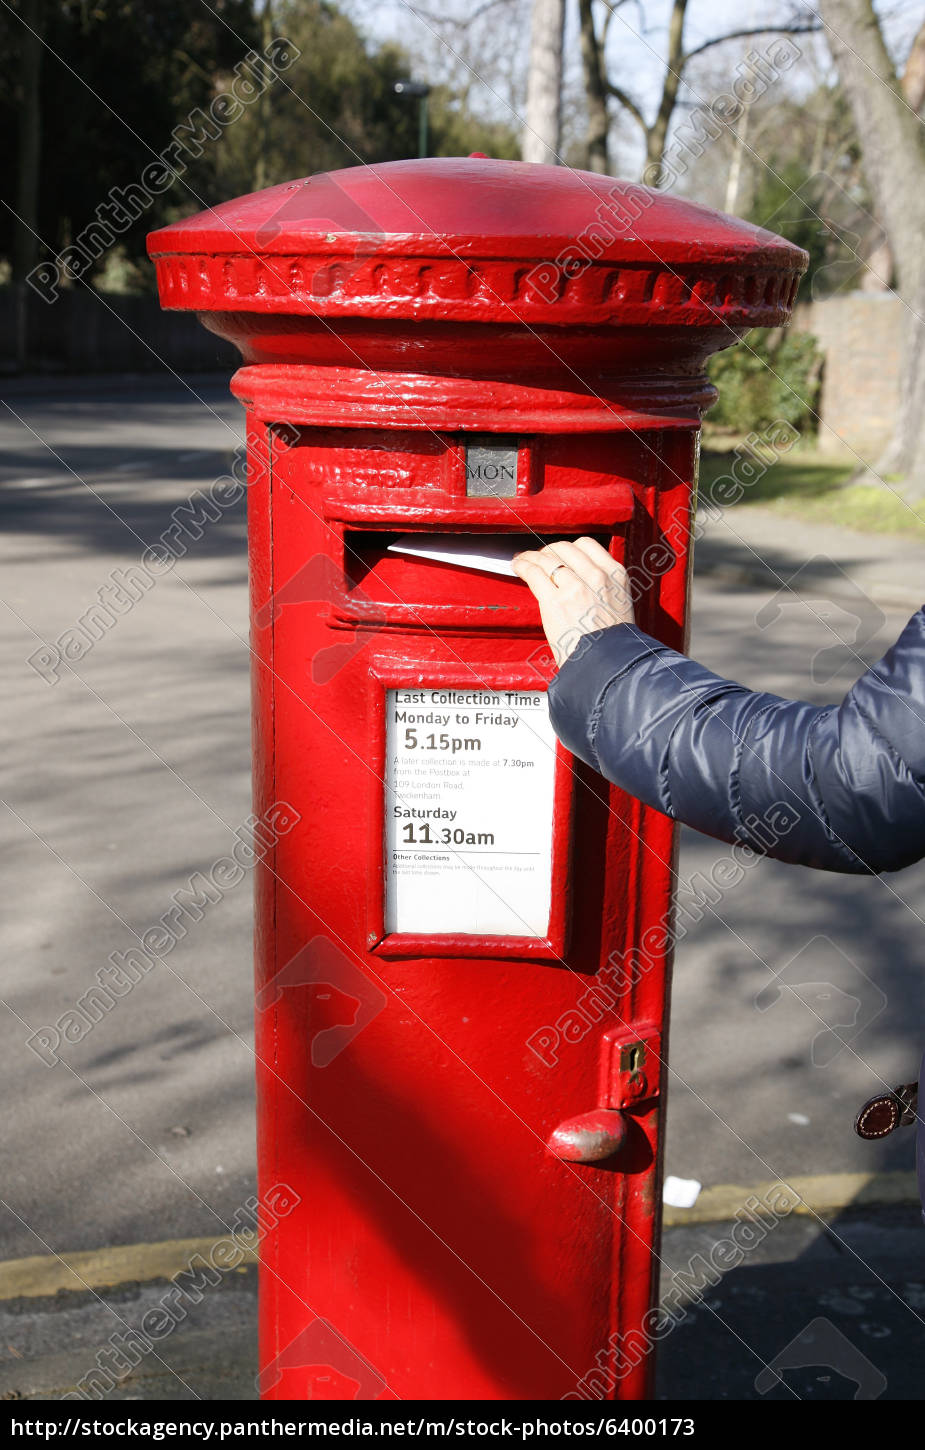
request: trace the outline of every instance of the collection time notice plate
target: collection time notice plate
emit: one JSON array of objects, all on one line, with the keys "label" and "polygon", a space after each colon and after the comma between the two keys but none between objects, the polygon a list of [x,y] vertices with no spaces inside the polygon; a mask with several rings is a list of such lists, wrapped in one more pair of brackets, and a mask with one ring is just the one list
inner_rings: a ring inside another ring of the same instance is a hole
[{"label": "collection time notice plate", "polygon": [[556,744],[543,692],[447,688],[390,689],[386,697],[385,847],[386,851],[386,931],[392,933],[463,933],[541,938],[547,935],[550,913]]}]

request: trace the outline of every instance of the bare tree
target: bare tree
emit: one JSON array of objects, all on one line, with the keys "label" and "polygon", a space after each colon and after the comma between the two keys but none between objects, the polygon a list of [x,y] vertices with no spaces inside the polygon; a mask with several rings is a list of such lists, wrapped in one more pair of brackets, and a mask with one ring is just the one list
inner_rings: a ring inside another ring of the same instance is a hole
[{"label": "bare tree", "polygon": [[909,495],[919,498],[925,493],[925,291],[925,147],[921,121],[905,96],[889,53],[871,0],[819,0],[826,38],[854,117],[863,153],[865,172],[893,254],[899,294],[905,304],[904,335],[901,362],[901,397],[894,437],[875,469],[881,476],[901,475]]},{"label": "bare tree", "polygon": [[686,50],[684,35],[689,0],[673,0],[669,21],[664,75],[657,108],[650,120],[643,105],[625,85],[617,83],[608,73],[605,51],[608,32],[613,18],[627,4],[627,0],[603,0],[602,6],[595,6],[595,0],[579,0],[584,83],[587,99],[586,165],[594,171],[609,172],[608,136],[610,123],[609,101],[616,102],[633,120],[641,131],[645,146],[645,175],[657,183],[673,118],[679,102],[679,94],[690,62],[715,47],[730,41],[772,34],[801,34],[821,29],[820,23],[812,11],[796,10],[778,25],[770,24],[727,31]]},{"label": "bare tree", "polygon": [[563,41],[565,13],[565,0],[534,0],[532,17],[525,120],[522,147],[524,161],[554,163],[558,160],[561,136]]}]

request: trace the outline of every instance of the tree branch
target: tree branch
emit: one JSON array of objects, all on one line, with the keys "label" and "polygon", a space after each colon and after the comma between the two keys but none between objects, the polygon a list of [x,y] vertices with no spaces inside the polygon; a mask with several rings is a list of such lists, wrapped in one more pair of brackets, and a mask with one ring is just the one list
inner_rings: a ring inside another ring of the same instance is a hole
[{"label": "tree branch", "polygon": [[647,130],[647,172],[652,168],[660,168],[670,123],[681,83],[684,60],[683,34],[688,0],[673,0],[669,26],[668,55],[661,99],[654,122]]},{"label": "tree branch", "polygon": [[444,13],[430,11],[418,6],[411,5],[407,7],[414,15],[428,21],[436,26],[448,24],[458,30],[466,29],[483,15],[487,13],[501,5],[508,5],[511,0],[484,0],[484,2],[469,12],[463,17],[451,16]]},{"label": "tree branch", "polygon": [[694,58],[709,49],[727,41],[768,34],[800,34],[821,32],[822,28],[821,22],[808,22],[788,25],[773,25],[742,29],[705,41],[683,56],[682,65],[685,65]]},{"label": "tree branch", "polygon": [[581,53],[586,95],[587,122],[586,133],[586,164],[590,170],[604,174],[609,172],[609,149],[608,145],[610,121],[608,106],[608,90],[604,66],[602,45],[596,30],[592,0],[579,0]]},{"label": "tree branch", "polygon": [[648,34],[648,28],[645,24],[645,15],[642,0],[601,0],[608,13],[604,24],[608,24],[610,20],[626,3],[632,3],[637,13],[637,19],[640,35]]},{"label": "tree branch", "polygon": [[635,101],[623,90],[608,80],[606,86],[608,93],[623,106],[637,122],[644,131],[648,132],[649,126],[642,111]]}]

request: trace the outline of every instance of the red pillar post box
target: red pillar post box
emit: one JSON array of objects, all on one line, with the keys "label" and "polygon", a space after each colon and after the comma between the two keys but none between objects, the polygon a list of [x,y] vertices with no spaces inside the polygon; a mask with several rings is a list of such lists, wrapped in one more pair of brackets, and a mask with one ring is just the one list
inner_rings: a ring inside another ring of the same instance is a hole
[{"label": "red pillar post box", "polygon": [[[544,703],[550,664],[532,597],[516,578],[490,570],[514,534],[529,542],[593,534],[632,570],[641,627],[683,648],[699,420],[713,396],[703,363],[753,326],[783,323],[791,309],[805,254],[769,234],[672,197],[596,175],[505,161],[452,159],[361,167],[275,187],[156,232],[149,241],[164,307],[192,310],[244,355],[232,388],[248,412],[256,815],[284,801],[294,823],[262,857],[257,882],[257,1043],[260,1181],[265,1194],[284,1184],[288,1211],[267,1227],[262,1246],[261,1389],[267,1398],[637,1398],[648,1392],[660,1322],[652,1312],[657,1279],[673,855],[672,824],[609,786],[555,744]],[[479,551],[482,568],[451,562],[459,548]]]}]

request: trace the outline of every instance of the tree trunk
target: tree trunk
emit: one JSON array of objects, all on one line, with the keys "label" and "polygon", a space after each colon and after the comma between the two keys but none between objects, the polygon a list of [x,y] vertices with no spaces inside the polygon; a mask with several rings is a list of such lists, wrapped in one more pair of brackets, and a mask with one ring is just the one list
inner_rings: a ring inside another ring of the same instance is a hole
[{"label": "tree trunk", "polygon": [[903,95],[914,112],[919,113],[925,100],[925,23],[924,21],[914,39],[907,58],[901,85]]},{"label": "tree trunk", "polygon": [[819,0],[827,40],[850,105],[863,150],[865,172],[890,243],[900,295],[906,307],[901,362],[901,399],[893,439],[875,467],[881,477],[903,475],[908,496],[925,496],[925,324],[925,262],[921,241],[925,228],[925,154],[920,121],[904,97],[870,0]]},{"label": "tree trunk", "polygon": [[610,174],[609,150],[609,114],[606,77],[602,49],[595,27],[592,0],[579,0],[581,51],[585,88],[587,119],[585,165],[589,170],[602,174]]},{"label": "tree trunk", "polygon": [[661,168],[670,124],[676,104],[684,63],[683,31],[688,0],[674,0],[669,25],[669,36],[667,66],[659,108],[654,122],[647,132],[646,141],[646,163],[645,178],[648,183],[657,186],[662,184]]},{"label": "tree trunk", "polygon": [[[919,113],[925,100],[925,22],[916,34],[908,56],[901,83],[902,94],[913,111]],[[893,256],[888,240],[883,240],[869,254],[860,284],[861,290],[877,292],[889,289],[892,285],[894,273]]]},{"label": "tree trunk", "polygon": [[[254,179],[254,190],[262,190],[270,184],[269,164],[271,87],[264,86],[257,98],[257,152]],[[261,45],[262,49],[265,53],[272,42],[274,30],[274,22],[272,0],[264,0],[260,21]]]},{"label": "tree trunk", "polygon": [[35,265],[38,257],[38,210],[41,146],[41,120],[40,87],[42,56],[42,41],[45,25],[45,0],[23,0],[20,8],[21,26],[20,76],[23,94],[19,128],[17,201],[14,221],[12,259],[15,311],[15,345],[17,368],[25,369],[29,358],[29,337],[28,320],[31,295],[25,278]]},{"label": "tree trunk", "polygon": [[532,17],[525,122],[522,143],[522,156],[525,161],[557,164],[559,160],[561,113],[563,38],[565,11],[564,0],[534,0]]},{"label": "tree trunk", "polygon": [[723,206],[725,213],[735,213],[738,202],[741,179],[743,157],[747,141],[750,111],[748,107],[744,107],[735,126],[733,146]]}]

